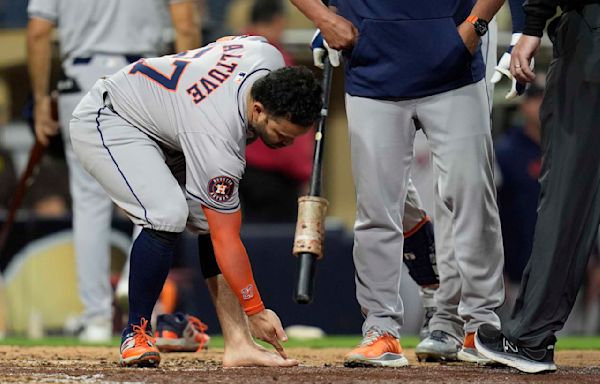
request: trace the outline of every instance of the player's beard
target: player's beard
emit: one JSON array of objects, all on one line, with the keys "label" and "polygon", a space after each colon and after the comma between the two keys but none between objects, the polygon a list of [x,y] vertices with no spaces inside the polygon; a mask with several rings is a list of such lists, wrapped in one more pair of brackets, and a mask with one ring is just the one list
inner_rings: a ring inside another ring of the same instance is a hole
[{"label": "player's beard", "polygon": [[252,124],[248,123],[246,130],[246,144],[248,145],[254,142],[259,136],[256,130]]},{"label": "player's beard", "polygon": [[250,131],[254,132],[255,136],[253,141],[258,135],[266,146],[272,149],[277,149],[285,146],[281,143],[273,143],[270,139],[266,132],[266,123],[262,124],[258,123],[254,124],[249,123],[248,125]]}]

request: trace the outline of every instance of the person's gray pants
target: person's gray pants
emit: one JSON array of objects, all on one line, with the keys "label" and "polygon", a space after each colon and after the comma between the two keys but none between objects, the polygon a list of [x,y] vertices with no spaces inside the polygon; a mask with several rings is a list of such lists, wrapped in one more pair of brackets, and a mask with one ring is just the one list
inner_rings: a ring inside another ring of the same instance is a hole
[{"label": "person's gray pants", "polygon": [[[416,124],[425,131],[431,146],[437,181],[437,193],[452,216],[446,225],[437,224],[437,210],[435,214],[436,248],[441,243],[437,240],[451,238],[452,244],[441,244],[451,248],[452,252],[438,253],[438,268],[441,286],[457,274],[461,278],[456,281],[462,293],[459,311],[468,321],[489,322],[499,326],[499,320],[493,310],[503,302],[504,296],[502,276],[503,258],[501,235],[492,171],[493,152],[491,139],[488,98],[484,79],[477,83],[436,95],[412,100],[388,101],[346,95],[346,101],[351,147],[353,176],[357,195],[357,216],[354,229],[354,260],[356,271],[356,295],[366,319],[363,328],[363,334],[373,327],[398,337],[402,325],[403,309],[399,291],[402,264],[404,203],[406,197]],[[443,255],[453,258],[446,260]]]}]

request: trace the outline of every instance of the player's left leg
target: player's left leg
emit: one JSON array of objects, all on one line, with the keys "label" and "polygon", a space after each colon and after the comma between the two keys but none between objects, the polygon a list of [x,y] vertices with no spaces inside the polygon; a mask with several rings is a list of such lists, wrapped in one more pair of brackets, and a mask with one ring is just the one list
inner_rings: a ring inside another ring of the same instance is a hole
[{"label": "player's left leg", "polygon": [[[489,23],[488,33],[482,37],[481,46],[483,56],[486,66],[486,72],[485,76],[487,91],[489,110],[491,115],[493,104],[494,84],[490,81],[495,69],[497,61],[498,26],[495,16]],[[474,333],[471,325],[465,324],[469,329],[466,333],[463,345],[457,356],[459,360],[469,362],[481,364],[493,363],[477,351],[474,341]]]},{"label": "player's left leg", "polygon": [[[485,323],[500,324],[495,309],[502,304],[504,298],[502,272],[503,266],[503,257],[501,233],[493,179],[493,152],[490,129],[489,108],[485,81],[476,83],[452,91],[422,99],[418,107],[420,120],[430,141],[438,185],[437,192],[445,210],[451,213],[450,233],[452,238],[455,261],[445,260],[446,252],[438,252],[438,269],[440,276],[440,290],[448,288],[447,280],[460,280],[460,303],[457,308],[458,314],[465,322],[465,334],[474,333],[479,325]],[[438,220],[439,213],[445,211],[436,209],[436,228],[440,227]],[[436,237],[439,246],[441,240],[436,229]],[[456,114],[456,110],[472,112]],[[443,268],[447,261],[450,268]],[[438,305],[442,298],[437,295]],[[472,337],[465,340],[472,343]],[[435,315],[431,323],[436,323]]]},{"label": "player's left leg", "polygon": [[[465,334],[463,330],[465,323],[463,318],[457,314],[461,297],[462,278],[459,273],[454,251],[454,240],[452,232],[452,212],[448,209],[439,193],[434,193],[436,226],[435,230],[438,266],[438,270],[444,270],[444,277],[436,294],[437,311],[430,323],[430,330],[436,330],[436,337],[425,340],[418,345],[416,349],[417,356],[421,359],[437,361],[442,360],[460,360],[469,362],[484,363],[490,362],[475,351],[472,332]],[[489,32],[482,38],[481,50],[486,66],[485,82],[487,103],[490,113],[492,107],[494,86],[490,81],[497,62],[497,24],[494,17],[489,24]],[[436,178],[434,190],[439,191],[439,177],[433,176]]]},{"label": "player's left leg", "polygon": [[188,209],[185,198],[177,182],[165,162],[163,152],[153,140],[116,114],[109,103],[101,80],[75,109],[70,132],[73,149],[84,167],[102,186],[113,201],[127,212],[132,221],[144,228],[133,244],[130,261],[129,298],[129,322],[123,333],[121,348],[121,364],[128,365],[157,366],[160,360],[159,353],[155,346],[148,324],[154,306],[162,288],[171,264],[172,255],[178,235],[184,230],[188,214]]}]

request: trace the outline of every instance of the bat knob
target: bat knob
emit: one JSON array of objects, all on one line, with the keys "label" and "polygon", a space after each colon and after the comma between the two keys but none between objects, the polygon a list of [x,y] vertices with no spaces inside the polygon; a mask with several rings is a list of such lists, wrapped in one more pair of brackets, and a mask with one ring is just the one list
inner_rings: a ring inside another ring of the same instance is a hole
[{"label": "bat knob", "polygon": [[311,253],[302,253],[298,255],[297,284],[294,296],[294,301],[299,304],[309,304],[313,301],[314,284],[316,268],[317,256]]}]

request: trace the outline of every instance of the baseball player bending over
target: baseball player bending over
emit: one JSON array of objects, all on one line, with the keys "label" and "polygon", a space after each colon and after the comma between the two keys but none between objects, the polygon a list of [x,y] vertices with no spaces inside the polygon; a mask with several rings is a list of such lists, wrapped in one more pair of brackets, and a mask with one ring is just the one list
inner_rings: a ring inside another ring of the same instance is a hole
[{"label": "baseball player bending over", "polygon": [[[217,311],[225,341],[224,366],[294,366],[298,361],[288,359],[279,341],[287,340],[280,321],[274,312],[265,308],[254,280],[249,260],[239,235],[241,223],[238,188],[245,166],[245,149],[247,142],[260,137],[268,147],[277,148],[292,144],[295,138],[307,132],[319,117],[321,108],[321,87],[308,68],[285,67],[281,54],[262,37],[235,37],[221,40],[199,49],[157,58],[142,59],[127,66],[109,78],[99,80],[76,108],[70,125],[73,148],[85,169],[102,185],[114,202],[127,212],[134,223],[143,227],[131,250],[128,325],[122,333],[121,365],[157,366],[161,358],[151,336],[148,321],[169,269],[176,240],[186,226],[199,234],[201,266]],[[251,335],[272,344],[280,355],[266,351],[254,343]]]}]

